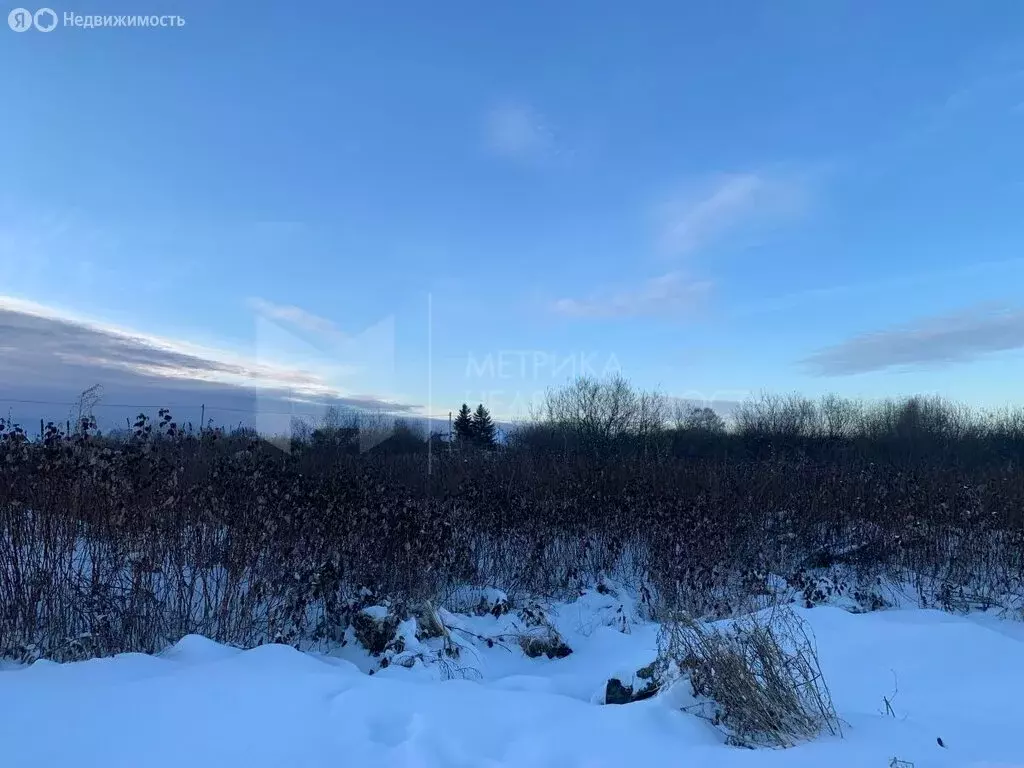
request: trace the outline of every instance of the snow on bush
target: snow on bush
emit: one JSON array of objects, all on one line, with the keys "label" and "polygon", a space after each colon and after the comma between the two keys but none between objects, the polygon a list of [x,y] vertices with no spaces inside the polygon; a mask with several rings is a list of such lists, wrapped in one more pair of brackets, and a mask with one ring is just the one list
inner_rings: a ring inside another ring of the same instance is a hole
[{"label": "snow on bush", "polygon": [[727,734],[731,742],[738,745],[788,747],[816,737],[824,730],[837,735],[841,730],[807,624],[786,607],[773,609],[766,615],[752,614],[723,627],[708,628],[692,618],[683,616],[663,625],[661,654],[665,664],[672,664],[686,676],[698,701],[696,709]]}]

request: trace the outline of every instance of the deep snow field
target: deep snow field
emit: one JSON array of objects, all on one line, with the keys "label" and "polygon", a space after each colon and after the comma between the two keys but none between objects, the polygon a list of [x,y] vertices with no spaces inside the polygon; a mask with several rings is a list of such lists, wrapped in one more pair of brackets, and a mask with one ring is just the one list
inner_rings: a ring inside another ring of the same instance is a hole
[{"label": "deep snow field", "polygon": [[132,654],[64,665],[43,661],[0,669],[0,765],[12,768],[240,768],[412,766],[426,768],[705,766],[885,768],[896,758],[920,768],[947,766],[1024,767],[1024,623],[985,613],[957,616],[932,610],[896,609],[857,614],[830,605],[797,610],[815,632],[821,664],[844,728],[842,737],[827,736],[789,749],[746,749],[728,745],[712,724],[680,709],[690,693],[684,681],[648,700],[622,705],[604,705],[605,686],[610,676],[625,679],[655,658],[659,626],[637,619],[631,600],[590,590],[572,602],[547,605],[547,616],[574,652],[563,659],[528,658],[515,642],[503,642],[512,617],[440,612],[460,650],[457,662],[424,664],[414,656],[423,650],[406,624],[407,650],[385,668],[353,642],[331,655],[303,653],[282,644],[241,651],[190,635],[157,657]]}]

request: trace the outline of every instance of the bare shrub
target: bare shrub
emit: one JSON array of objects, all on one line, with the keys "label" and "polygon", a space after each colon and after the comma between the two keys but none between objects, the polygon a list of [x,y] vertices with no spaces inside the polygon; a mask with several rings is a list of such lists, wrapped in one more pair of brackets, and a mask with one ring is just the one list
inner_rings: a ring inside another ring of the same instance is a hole
[{"label": "bare shrub", "polygon": [[672,663],[687,676],[705,716],[728,736],[730,743],[751,747],[762,746],[789,747],[827,731],[835,735],[842,731],[819,665],[814,642],[807,624],[786,608],[775,608],[766,619],[753,613],[726,628],[709,628],[689,617],[681,617],[664,625],[660,641],[660,653],[663,663]]},{"label": "bare shrub", "polygon": [[818,432],[819,418],[817,406],[813,401],[796,394],[781,396],[764,392],[758,399],[751,399],[741,403],[733,415],[739,433],[748,436],[769,436],[789,438],[814,435]]},{"label": "bare shrub", "polygon": [[416,605],[466,586],[501,588],[515,605],[525,597],[567,599],[606,575],[635,590],[649,615],[685,610],[696,616],[727,617],[771,600],[773,578],[805,572],[807,584],[824,583],[822,569],[841,568],[851,588],[886,580],[917,585],[920,602],[953,610],[1020,605],[1024,600],[1024,418],[1010,411],[985,417],[932,402],[903,403],[876,411],[829,399],[815,410],[799,399],[770,399],[727,430],[707,411],[686,415],[675,430],[660,425],[671,416],[658,396],[639,394],[620,381],[579,383],[551,400],[548,415],[489,452],[433,450],[428,458],[426,434],[392,419],[333,412],[318,425],[299,425],[283,452],[250,430],[182,429],[165,409],[154,422],[143,416],[119,438],[100,435],[83,402],[81,424],[49,423],[37,435],[0,419],[0,655],[62,658],[159,649],[192,632],[244,647],[274,640],[308,646],[343,641],[358,608],[373,604]]}]

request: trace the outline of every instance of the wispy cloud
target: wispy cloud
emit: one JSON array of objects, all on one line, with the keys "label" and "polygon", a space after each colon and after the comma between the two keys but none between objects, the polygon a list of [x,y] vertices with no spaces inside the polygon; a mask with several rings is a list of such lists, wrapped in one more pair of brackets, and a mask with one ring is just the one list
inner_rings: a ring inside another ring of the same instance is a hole
[{"label": "wispy cloud", "polygon": [[678,197],[659,207],[662,232],[659,243],[666,254],[675,257],[691,254],[735,232],[792,216],[803,209],[806,198],[805,186],[799,179],[758,173],[739,173],[720,176],[703,184],[692,184]]},{"label": "wispy cloud", "polygon": [[1024,308],[976,307],[948,315],[921,319],[906,326],[861,335],[818,351],[802,361],[811,373],[822,376],[839,376],[893,369],[903,369],[968,362],[990,354],[1024,347]]},{"label": "wispy cloud", "polygon": [[[657,241],[663,252],[673,261],[681,261],[713,243],[755,227],[796,214],[803,209],[806,195],[803,183],[798,178],[755,173],[721,175],[707,183],[688,185],[686,192],[658,209],[660,231]],[[676,269],[633,288],[601,291],[584,298],[562,298],[552,303],[551,308],[557,314],[578,318],[615,317],[680,314],[697,308],[709,295],[713,287],[712,281],[695,277]]]},{"label": "wispy cloud", "polygon": [[248,305],[261,316],[271,320],[285,322],[310,332],[324,334],[342,336],[344,335],[332,321],[314,314],[297,306],[277,304],[258,297],[248,299]]},{"label": "wispy cloud", "polygon": [[485,115],[484,132],[485,143],[489,150],[500,156],[518,161],[537,161],[553,155],[558,151],[555,132],[545,117],[525,103],[506,102],[491,108]]},{"label": "wispy cloud", "polygon": [[365,391],[375,392],[378,399],[393,401],[402,400],[403,396],[394,393],[396,355],[394,316],[388,315],[352,334],[341,329],[332,321],[298,306],[276,303],[260,298],[253,298],[247,303],[255,312],[256,350],[260,359],[267,358],[278,363],[284,361],[313,369],[327,381],[343,383],[347,391],[358,385]]},{"label": "wispy cloud", "polygon": [[679,272],[671,272],[647,281],[636,289],[595,294],[583,299],[573,298],[562,298],[552,303],[551,308],[555,313],[568,317],[579,318],[603,318],[678,314],[693,310],[704,300],[713,287],[710,281],[691,280]]},{"label": "wispy cloud", "polygon": [[47,392],[46,397],[66,400],[91,385],[101,383],[106,391],[118,399],[174,401],[195,404],[216,402],[231,403],[230,409],[243,402],[255,414],[299,401],[392,411],[411,411],[414,407],[379,396],[356,394],[341,387],[335,376],[337,369],[322,368],[316,360],[309,366],[290,364],[133,331],[88,319],[32,302],[0,296],[0,334],[4,350],[0,358],[0,391],[3,397],[40,398],[39,392]]}]

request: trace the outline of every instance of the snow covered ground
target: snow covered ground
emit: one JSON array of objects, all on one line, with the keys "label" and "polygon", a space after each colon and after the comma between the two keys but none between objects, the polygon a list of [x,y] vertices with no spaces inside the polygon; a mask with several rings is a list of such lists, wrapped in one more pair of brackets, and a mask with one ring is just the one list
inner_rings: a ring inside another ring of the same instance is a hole
[{"label": "snow covered ground", "polygon": [[[331,656],[303,653],[279,644],[241,651],[190,635],[159,657],[133,655],[62,665],[45,662],[0,670],[0,765],[16,768],[200,768],[365,767],[376,766],[504,768],[513,766],[553,768],[651,766],[834,766],[838,768],[887,768],[894,757],[922,768],[945,766],[1024,766],[1024,624],[987,615],[960,617],[929,610],[891,610],[857,615],[829,605],[799,611],[815,631],[822,666],[844,726],[843,738],[828,737],[787,750],[748,750],[729,746],[710,724],[677,708],[683,691],[672,689],[648,700],[619,706],[602,704],[608,677],[628,675],[655,658],[658,626],[630,618],[631,604],[591,591],[574,602],[551,606],[548,616],[574,653],[563,659],[528,658],[517,644],[500,641],[509,617],[442,614],[461,653],[450,666],[395,663],[367,674],[380,663],[352,644]],[[418,646],[411,636],[404,661],[412,663]],[[883,697],[888,697],[894,713],[886,715]]]}]

